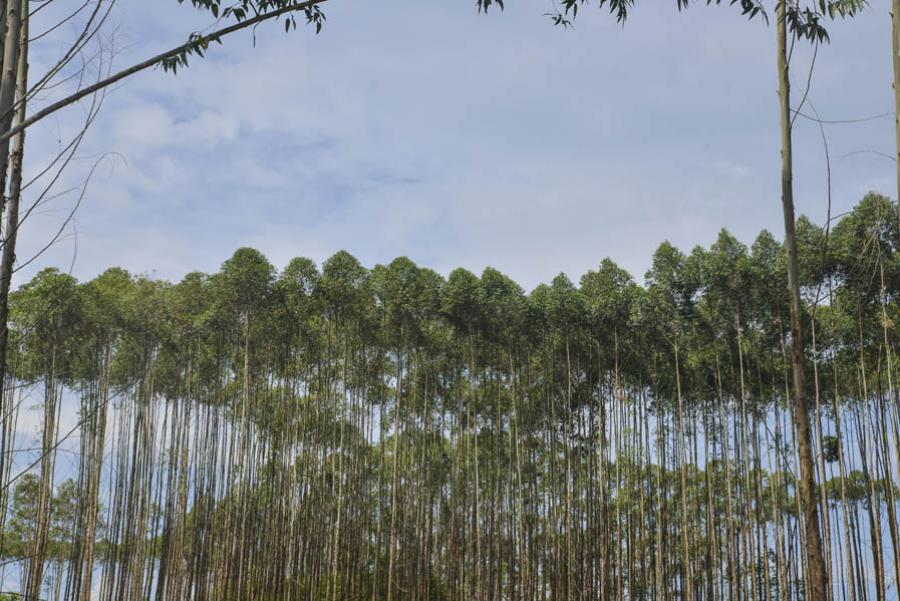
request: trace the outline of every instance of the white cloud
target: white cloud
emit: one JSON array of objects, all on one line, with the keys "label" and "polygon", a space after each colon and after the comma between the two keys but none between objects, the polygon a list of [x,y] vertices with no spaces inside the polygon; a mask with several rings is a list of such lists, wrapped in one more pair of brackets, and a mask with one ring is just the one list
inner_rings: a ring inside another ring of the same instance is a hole
[{"label": "white cloud", "polygon": [[[333,4],[321,36],[262,27],[254,49],[249,35],[233,39],[176,77],[158,72],[142,74],[114,92],[91,137],[90,152],[118,151],[128,159],[93,185],[79,217],[78,274],[88,277],[113,264],[174,279],[191,269],[213,270],[240,245],[256,245],[278,265],[301,253],[320,260],[345,247],[369,265],[402,254],[445,272],[460,264],[476,270],[492,263],[529,287],[564,270],[575,278],[608,254],[640,278],[656,246],[665,238],[685,247],[710,243],[723,225],[749,243],[763,226],[779,232],[777,127],[772,32],[760,22],[748,24],[734,10],[697,7],[685,15],[640,9],[624,29],[595,11],[583,11],[574,31],[555,30],[543,17],[544,3],[528,0],[486,17],[459,3],[404,4],[398,1],[375,4]],[[811,98],[826,119],[878,113],[891,106],[887,21],[867,14],[832,28],[832,45],[821,48]],[[172,5],[169,12],[134,3],[122,5],[131,45],[122,61],[173,43],[192,11]],[[825,215],[823,164],[819,129],[798,121],[795,152],[798,207],[820,219]],[[892,191],[893,167],[884,161],[835,161],[835,212],[859,200],[859,181]],[[856,148],[892,145],[891,128],[875,123],[827,130],[833,156]],[[799,46],[795,54],[797,89],[803,88],[810,51]],[[50,218],[33,225],[25,245],[52,230]],[[68,264],[70,244],[47,256],[46,262]]]},{"label": "white cloud", "polygon": [[122,147],[132,153],[139,155],[156,151],[159,147],[168,145],[173,141],[175,130],[175,124],[168,110],[152,103],[140,106],[133,106],[117,112],[114,117],[113,126],[114,139],[118,146]]}]

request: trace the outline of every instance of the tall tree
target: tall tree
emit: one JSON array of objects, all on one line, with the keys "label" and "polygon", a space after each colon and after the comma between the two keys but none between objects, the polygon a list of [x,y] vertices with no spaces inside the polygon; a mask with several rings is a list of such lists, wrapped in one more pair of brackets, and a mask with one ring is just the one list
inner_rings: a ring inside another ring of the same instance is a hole
[{"label": "tall tree", "polygon": [[790,90],[788,48],[787,0],[782,0],[776,5],[776,27],[777,49],[776,58],[779,88],[779,111],[781,130],[781,193],[788,263],[787,269],[790,304],[792,386],[800,465],[799,484],[801,505],[803,509],[810,591],[813,598],[827,599],[829,589],[818,515],[818,502],[815,492],[815,475],[809,405],[806,386],[806,360],[803,333],[803,313],[799,277],[799,262],[793,194],[792,113],[790,101]]}]

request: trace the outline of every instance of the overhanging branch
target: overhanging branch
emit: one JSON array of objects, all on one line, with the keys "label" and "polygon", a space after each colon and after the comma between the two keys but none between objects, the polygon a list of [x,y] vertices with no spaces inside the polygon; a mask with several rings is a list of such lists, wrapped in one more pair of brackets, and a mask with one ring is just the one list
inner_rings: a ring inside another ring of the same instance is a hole
[{"label": "overhanging branch", "polygon": [[239,31],[285,14],[304,10],[323,3],[328,0],[307,0],[252,17],[198,38],[193,39],[176,47],[135,64],[51,104],[0,135],[0,142],[7,140],[18,133],[59,110],[115,83],[129,76],[157,65],[168,59],[171,59],[211,41],[217,41],[230,34]]}]

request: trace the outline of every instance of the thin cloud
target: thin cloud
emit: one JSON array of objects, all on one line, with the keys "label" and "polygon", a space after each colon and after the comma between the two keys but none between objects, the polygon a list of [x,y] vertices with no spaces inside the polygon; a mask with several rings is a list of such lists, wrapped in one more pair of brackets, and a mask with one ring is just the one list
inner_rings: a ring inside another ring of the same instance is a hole
[{"label": "thin cloud", "polygon": [[[157,72],[141,75],[112,93],[83,154],[116,151],[127,159],[93,184],[78,217],[77,275],[87,279],[113,264],[174,279],[193,269],[212,271],[240,245],[255,245],[278,265],[299,254],[320,260],[345,247],[369,265],[403,255],[445,272],[460,265],[477,271],[491,263],[528,287],[566,270],[574,279],[608,255],[640,278],[663,238],[686,248],[711,242],[724,226],[749,243],[761,228],[779,231],[777,126],[774,69],[774,33],[759,23],[747,23],[733,10],[696,8],[685,14],[641,9],[623,29],[601,14],[585,13],[575,31],[562,32],[545,21],[543,3],[523,2],[498,15],[478,16],[463,3],[405,4],[397,0],[377,5],[334,4],[321,36],[303,30],[287,35],[270,28],[230,41],[177,77]],[[823,118],[880,112],[891,106],[888,21],[870,11],[852,22],[835,24],[831,45],[820,49],[811,97]],[[131,2],[122,9],[126,47],[121,63],[171,43],[194,13],[185,7],[165,10]],[[798,208],[816,219],[824,218],[824,164],[818,127],[797,121],[795,154]],[[890,191],[894,167],[881,161],[859,159],[834,166],[834,211],[851,207],[861,196],[860,182]],[[870,123],[827,129],[833,152],[893,144],[890,128]],[[36,246],[58,221],[48,217],[29,225],[22,251]],[[46,264],[69,265],[72,244],[56,248],[19,278]],[[48,157],[56,142],[52,131],[39,130],[32,160]],[[794,59],[796,86],[804,85],[809,49],[798,47]],[[83,171],[73,170],[68,181],[76,182]],[[75,110],[62,117],[75,123]]]}]

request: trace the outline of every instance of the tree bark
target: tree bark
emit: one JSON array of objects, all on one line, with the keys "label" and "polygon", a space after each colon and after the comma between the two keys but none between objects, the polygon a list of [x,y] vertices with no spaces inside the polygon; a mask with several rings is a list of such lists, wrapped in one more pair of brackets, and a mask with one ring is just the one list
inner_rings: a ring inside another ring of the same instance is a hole
[{"label": "tree bark", "polygon": [[[0,78],[0,131],[9,131],[12,127],[16,94],[16,84],[25,78],[27,68],[19,69],[19,57],[21,49],[27,44],[27,35],[24,43],[21,35],[22,23],[22,14],[27,20],[27,2],[10,2],[6,4],[3,56],[2,60],[3,68]],[[18,193],[13,200],[16,206],[10,206],[7,226],[3,243],[3,262],[0,266],[0,388],[5,384],[8,331],[8,297],[16,237],[18,226]],[[9,161],[10,137],[0,142],[0,215],[5,207],[7,176]],[[24,136],[18,136],[16,144],[19,167],[21,171],[21,152],[24,141]],[[18,112],[22,123],[25,118],[24,103]]]}]

